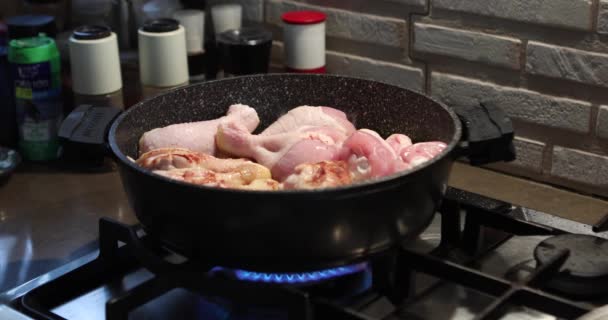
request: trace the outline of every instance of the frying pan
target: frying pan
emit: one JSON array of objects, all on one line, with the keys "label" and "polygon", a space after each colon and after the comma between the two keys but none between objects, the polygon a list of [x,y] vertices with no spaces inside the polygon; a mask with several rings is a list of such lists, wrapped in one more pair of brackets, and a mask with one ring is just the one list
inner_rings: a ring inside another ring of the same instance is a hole
[{"label": "frying pan", "polygon": [[[459,156],[469,155],[472,163],[485,163],[496,160],[511,160],[514,156],[511,142],[513,135],[509,120],[497,109],[484,106],[473,106],[459,110],[460,116],[452,109],[419,93],[379,82],[339,76],[323,75],[270,74],[232,78],[179,88],[139,103],[118,116],[112,123],[108,134],[109,146],[116,159],[121,179],[132,208],[147,234],[186,256],[226,267],[269,272],[293,272],[320,269],[357,262],[386,251],[419,234],[429,225],[446,189],[446,184],[453,161]],[[409,170],[364,183],[336,188],[316,190],[257,191],[224,189],[194,185],[165,178],[141,168],[127,158],[138,158],[138,140],[145,131],[177,123],[213,119],[224,115],[229,105],[236,103],[246,104],[256,109],[261,121],[258,132],[289,110],[300,105],[317,105],[330,106],[344,111],[357,128],[371,128],[385,137],[393,133],[406,133],[414,142],[437,140],[445,142],[448,146],[442,153],[430,161]]]}]

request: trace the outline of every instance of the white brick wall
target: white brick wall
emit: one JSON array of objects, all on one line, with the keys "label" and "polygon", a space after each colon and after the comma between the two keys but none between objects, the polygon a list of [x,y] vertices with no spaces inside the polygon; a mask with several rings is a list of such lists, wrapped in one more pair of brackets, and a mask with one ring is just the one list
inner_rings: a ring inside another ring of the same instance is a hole
[{"label": "white brick wall", "polygon": [[598,32],[602,34],[608,34],[608,0],[600,0],[599,3],[598,18],[597,29],[598,27]]},{"label": "white brick wall", "polygon": [[283,12],[295,10],[318,10],[327,14],[326,27],[326,33],[328,36],[374,44],[378,44],[397,47],[405,47],[407,40],[407,25],[405,20],[358,13],[339,9],[322,7],[291,1],[266,0],[266,22],[280,26],[282,22],[280,17]]},{"label": "white brick wall", "polygon": [[391,0],[389,1],[400,3],[407,5],[414,6],[424,6],[426,5],[428,0]]},{"label": "white brick wall", "polygon": [[417,52],[438,54],[462,59],[472,61],[491,64],[513,69],[520,69],[520,54],[521,40],[513,38],[493,35],[485,33],[462,30],[417,22],[414,26],[414,50]]},{"label": "white brick wall", "polygon": [[433,8],[438,8],[470,13],[487,16],[520,21],[537,24],[583,30],[591,30],[592,23],[591,8],[592,0],[430,0],[432,4]]},{"label": "white brick wall", "polygon": [[596,129],[597,135],[601,138],[608,139],[608,106],[604,105],[605,106],[600,106],[596,125]]},{"label": "white brick wall", "polygon": [[423,70],[420,68],[378,61],[361,57],[330,51],[327,54],[327,66],[328,72],[338,74],[367,78],[388,83],[410,89],[415,91],[422,92],[424,85],[424,77]]},{"label": "white brick wall", "polygon": [[515,150],[516,148],[517,159],[511,163],[512,165],[524,168],[538,173],[542,173],[542,163],[543,153],[545,149],[546,144],[542,142],[524,138],[522,137],[516,137],[514,142]]},{"label": "white brick wall", "polygon": [[[420,92],[424,92],[424,72],[420,67],[408,66],[392,63],[378,61],[363,57],[331,51],[327,51],[326,58],[326,66],[328,73],[338,74],[376,80]],[[272,56],[275,61],[280,60],[283,55],[283,44],[278,41],[273,42]]]},{"label": "white brick wall", "polygon": [[594,185],[606,191],[608,187],[608,157],[578,150],[555,146],[553,152],[553,157],[551,173],[552,175],[574,181]]},{"label": "white brick wall", "polygon": [[[608,197],[608,188],[600,188],[605,177],[608,135],[608,53],[608,0],[597,0],[598,5],[592,5],[596,0],[333,0],[253,0],[244,7],[250,20],[259,20],[260,1],[264,2],[263,22],[276,26],[281,26],[280,16],[284,11],[307,9],[320,10],[328,14],[327,29],[331,51],[327,51],[327,67],[329,72],[377,80],[428,93],[452,106],[483,103],[498,105],[517,121],[515,146],[519,159],[508,165],[493,167],[506,171],[510,165],[525,170],[512,171],[543,181],[561,184]],[[409,13],[418,12],[428,3],[431,7],[431,12],[410,22]],[[274,43],[273,55],[281,64],[281,43]],[[591,123],[592,108],[600,106],[595,120]],[[388,8],[402,8],[402,12],[387,12]],[[252,0],[235,0],[244,4]]]},{"label": "white brick wall", "polygon": [[533,74],[537,74],[555,78],[561,78],[594,85],[608,86],[608,54],[601,54],[531,41],[527,46],[527,56],[526,71]]},{"label": "white brick wall", "polygon": [[469,78],[433,72],[431,79],[431,91],[433,96],[451,106],[456,107],[464,105],[473,105],[481,103],[495,105],[501,108],[511,117],[535,124],[567,130],[581,132],[589,131],[590,104],[586,102],[540,94],[529,90],[502,86]]}]

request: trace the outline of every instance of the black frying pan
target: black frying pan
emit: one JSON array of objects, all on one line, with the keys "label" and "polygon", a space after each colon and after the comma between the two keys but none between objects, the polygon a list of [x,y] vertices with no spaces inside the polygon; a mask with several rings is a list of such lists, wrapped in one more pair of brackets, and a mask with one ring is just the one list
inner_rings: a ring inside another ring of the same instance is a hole
[{"label": "black frying pan", "polygon": [[[467,140],[463,145],[463,125],[455,111],[423,95],[398,87],[368,80],[326,75],[259,75],[209,82],[174,90],[135,105],[114,121],[109,132],[109,143],[116,158],[122,181],[132,207],[147,233],[170,247],[191,257],[197,257],[215,265],[259,271],[301,271],[335,266],[358,261],[391,248],[423,231],[429,224],[445,191],[452,162],[464,152],[473,153],[472,159],[480,163],[492,160],[508,160],[513,158],[510,125],[507,118],[496,109],[476,106],[458,111],[465,118]],[[431,161],[413,169],[367,183],[331,189],[306,191],[252,191],[223,189],[193,185],[168,179],[140,168],[126,157],[138,158],[138,139],[148,130],[176,123],[213,119],[224,115],[228,106],[235,103],[244,103],[256,109],[261,120],[258,132],[292,108],[301,105],[326,105],[343,110],[357,128],[371,128],[386,137],[392,133],[405,133],[415,142],[437,140],[449,144],[444,152]]]}]

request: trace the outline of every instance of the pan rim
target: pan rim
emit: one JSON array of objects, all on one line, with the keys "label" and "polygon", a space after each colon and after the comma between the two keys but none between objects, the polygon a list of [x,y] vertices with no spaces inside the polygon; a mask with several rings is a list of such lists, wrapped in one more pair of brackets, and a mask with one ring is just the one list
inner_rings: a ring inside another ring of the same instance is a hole
[{"label": "pan rim", "polygon": [[[258,74],[208,81],[203,83],[193,84],[172,89],[153,97],[139,102],[120,114],[113,122],[108,133],[108,141],[113,154],[124,165],[128,168],[153,179],[178,185],[193,190],[250,195],[256,196],[265,195],[288,196],[301,196],[336,195],[358,193],[366,191],[376,192],[384,188],[388,188],[411,176],[415,173],[423,170],[446,158],[460,143],[462,135],[462,124],[453,109],[429,96],[420,92],[380,81],[350,76],[327,74],[305,74],[283,73],[274,73],[270,74]],[[351,79],[371,83],[377,83],[420,95],[438,105],[449,114],[454,126],[454,132],[447,146],[440,154],[420,165],[379,178],[369,179],[362,182],[338,187],[315,189],[273,190],[255,190],[222,188],[198,185],[172,179],[156,174],[149,170],[142,168],[128,158],[122,151],[116,141],[116,130],[126,116],[143,106],[152,100],[176,91],[209,84],[225,82],[246,78],[263,78],[275,77],[289,77],[298,78],[315,77],[341,79],[347,80]]]}]

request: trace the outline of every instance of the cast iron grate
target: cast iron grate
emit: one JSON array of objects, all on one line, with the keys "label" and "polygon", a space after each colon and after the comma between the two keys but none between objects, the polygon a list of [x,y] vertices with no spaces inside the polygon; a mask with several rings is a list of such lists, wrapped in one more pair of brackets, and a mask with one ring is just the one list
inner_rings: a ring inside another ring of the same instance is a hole
[{"label": "cast iron grate", "polygon": [[[543,284],[557,272],[569,255],[568,249],[559,251],[525,280],[513,282],[480,272],[465,265],[501,244],[511,235],[554,235],[564,233],[560,230],[517,219],[512,216],[509,204],[454,189],[449,189],[441,209],[442,219],[441,244],[431,255],[401,248],[371,262],[373,275],[373,289],[397,305],[404,305],[413,297],[411,281],[415,273],[423,273],[489,294],[495,299],[475,318],[481,320],[502,318],[508,305],[526,306],[561,318],[575,318],[590,311],[594,306],[580,303],[542,291]],[[367,315],[310,292],[294,287],[234,280],[215,276],[200,270],[211,270],[213,266],[194,261],[174,265],[160,258],[168,254],[163,248],[145,235],[138,234],[138,228],[122,224],[104,218],[100,222],[100,252],[98,258],[66,274],[33,289],[14,302],[17,307],[37,319],[60,320],[65,319],[50,311],[55,307],[88,291],[143,266],[156,275],[152,278],[106,303],[106,320],[126,320],[132,310],[175,288],[185,288],[205,296],[226,297],[232,301],[271,307],[279,305],[287,311],[288,319],[372,319]],[[490,241],[483,239],[485,226],[505,232],[504,236]],[[470,260],[459,264],[450,260],[450,255],[459,251],[465,251]],[[464,228],[460,229],[461,209],[465,212]]]}]

